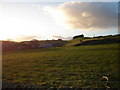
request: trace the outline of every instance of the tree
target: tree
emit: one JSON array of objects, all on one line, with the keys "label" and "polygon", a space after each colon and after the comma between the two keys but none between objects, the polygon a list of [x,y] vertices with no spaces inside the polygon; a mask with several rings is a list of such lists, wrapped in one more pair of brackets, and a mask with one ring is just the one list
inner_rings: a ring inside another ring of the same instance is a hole
[{"label": "tree", "polygon": [[84,35],[82,34],[80,35],[74,36],[73,39],[84,37]]}]

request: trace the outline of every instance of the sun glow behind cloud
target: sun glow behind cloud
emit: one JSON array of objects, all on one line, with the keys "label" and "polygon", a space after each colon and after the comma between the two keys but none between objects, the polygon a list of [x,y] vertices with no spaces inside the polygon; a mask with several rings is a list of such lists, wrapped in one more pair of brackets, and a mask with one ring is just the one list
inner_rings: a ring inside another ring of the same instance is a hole
[{"label": "sun glow behind cloud", "polygon": [[[0,31],[1,29],[0,33],[0,37],[1,35],[0,39],[11,39],[15,41],[16,41],[28,40],[29,39],[23,38],[20,37],[22,36],[28,36],[26,37],[34,36],[38,37],[38,39],[51,39],[51,36],[53,35],[49,36],[51,33],[48,31],[51,29],[53,29],[54,32],[54,28],[52,24],[53,21],[50,20],[48,15],[47,17],[44,13],[42,6],[39,6],[39,7],[36,5],[29,4],[25,4],[13,3],[14,4],[8,3],[4,3],[6,4],[2,4],[5,6],[0,6],[3,8],[0,11],[0,26],[1,24]],[[42,38],[39,38],[40,37],[42,36]],[[20,39],[20,38],[22,39],[20,40]]]},{"label": "sun glow behind cloud", "polygon": [[46,8],[45,6],[43,10],[47,13],[46,14],[50,15],[49,14],[56,20],[56,23],[62,25],[66,27],[65,22],[66,24],[67,18],[65,14],[62,10],[59,9],[59,7],[53,7],[47,6]]}]

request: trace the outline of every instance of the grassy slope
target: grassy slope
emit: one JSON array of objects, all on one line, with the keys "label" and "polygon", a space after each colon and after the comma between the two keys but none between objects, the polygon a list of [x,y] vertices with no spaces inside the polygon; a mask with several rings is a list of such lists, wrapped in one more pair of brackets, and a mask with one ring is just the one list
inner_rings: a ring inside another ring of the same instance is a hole
[{"label": "grassy slope", "polygon": [[[105,40],[105,39],[116,39],[116,40],[120,40],[120,34],[117,35],[108,35],[108,36],[95,37],[95,38],[86,38],[85,37],[83,38],[82,36],[81,38],[73,39],[68,41],[68,43],[65,44],[65,46],[74,46],[78,44],[80,44],[87,41],[91,41],[91,42],[95,40],[99,41],[99,40]],[[102,43],[103,41],[101,42]],[[90,42],[88,44],[89,44]],[[82,42],[81,41],[82,41]],[[107,42],[107,41],[106,41]],[[97,42],[96,42],[97,43]],[[104,43],[105,43],[105,42]]]},{"label": "grassy slope", "polygon": [[[110,80],[113,81],[117,81],[118,79],[118,62],[118,45],[116,44],[108,44],[104,45],[95,45],[91,46],[71,47],[53,48],[43,49],[25,50],[10,52],[3,53],[3,80],[15,82],[28,83],[33,83],[48,87],[53,85],[57,87],[61,85],[64,85],[76,87],[78,86],[83,87],[102,87],[104,86],[102,82],[101,81],[102,76],[107,75],[105,74],[110,74]],[[111,86],[113,87],[117,87],[117,85],[115,82],[111,82]],[[93,81],[91,82],[88,81]]]},{"label": "grassy slope", "polygon": [[[75,39],[69,40],[67,44],[64,45],[67,46],[73,46],[77,44],[79,44],[83,42],[88,41],[96,40],[100,40],[104,38],[92,38],[86,39],[82,38],[79,38]],[[82,42],[80,41],[82,40]]]}]

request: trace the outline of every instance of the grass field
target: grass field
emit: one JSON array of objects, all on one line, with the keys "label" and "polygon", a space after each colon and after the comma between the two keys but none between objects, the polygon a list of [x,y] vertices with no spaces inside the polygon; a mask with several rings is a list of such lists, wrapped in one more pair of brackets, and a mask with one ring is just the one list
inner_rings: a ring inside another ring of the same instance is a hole
[{"label": "grass field", "polygon": [[70,87],[92,87],[96,88],[100,87],[104,87],[104,81],[102,81],[102,76],[109,74],[109,79],[111,88],[112,87],[118,87],[118,82],[117,82],[119,78],[118,75],[118,44],[107,44],[103,45],[96,45],[86,46],[66,47],[59,47],[39,49],[25,50],[13,51],[7,52],[3,52],[3,81],[9,81],[14,82],[36,84],[40,85],[44,87],[49,87],[51,86],[58,87],[62,85]]}]

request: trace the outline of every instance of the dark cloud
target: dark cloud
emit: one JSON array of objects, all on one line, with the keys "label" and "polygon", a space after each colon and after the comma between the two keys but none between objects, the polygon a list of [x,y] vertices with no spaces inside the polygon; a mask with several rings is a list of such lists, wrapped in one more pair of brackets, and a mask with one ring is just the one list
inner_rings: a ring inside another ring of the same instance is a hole
[{"label": "dark cloud", "polygon": [[57,36],[52,36],[53,38],[58,39],[68,40],[72,38],[73,37],[69,37]]},{"label": "dark cloud", "polygon": [[70,27],[74,29],[84,29],[88,30],[101,29],[106,29],[113,28],[117,27],[118,23],[118,17],[117,19],[118,13],[117,14],[118,7],[118,3],[108,2],[67,2],[59,6],[59,10],[62,10],[66,18],[66,24]]}]

